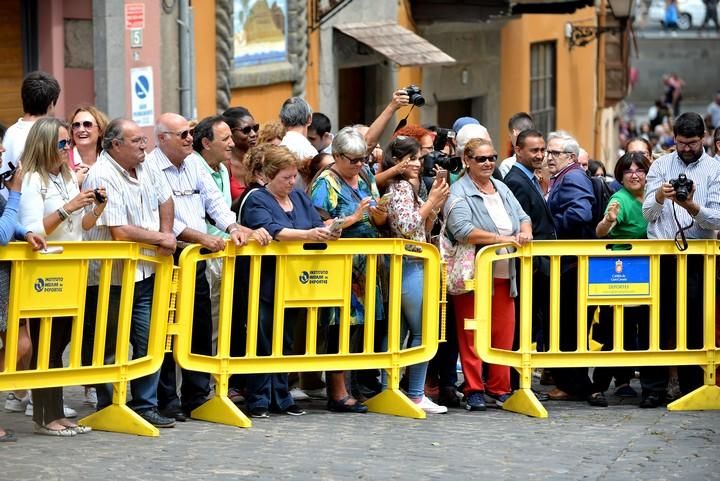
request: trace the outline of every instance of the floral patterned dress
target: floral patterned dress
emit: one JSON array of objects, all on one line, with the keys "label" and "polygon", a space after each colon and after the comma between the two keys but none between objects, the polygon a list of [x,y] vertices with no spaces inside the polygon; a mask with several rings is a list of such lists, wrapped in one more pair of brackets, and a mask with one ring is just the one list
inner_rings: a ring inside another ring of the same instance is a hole
[{"label": "floral patterned dress", "polygon": [[[331,218],[342,218],[354,214],[362,198],[371,197],[376,200],[380,197],[373,173],[368,167],[363,167],[363,174],[359,177],[357,190],[351,187],[332,169],[327,169],[319,175],[311,187],[310,194],[314,205],[321,213],[322,217],[324,213]],[[364,323],[366,315],[364,306],[366,269],[366,255],[354,255],[353,260],[352,289],[350,320],[351,325],[360,325]],[[366,213],[362,220],[343,230],[341,238],[379,238],[380,234]],[[375,319],[383,319],[384,313],[382,291],[380,287],[384,276],[380,273],[385,271],[383,258],[378,257],[378,284],[376,292],[376,300]],[[328,310],[327,318],[322,320],[330,325],[338,324],[339,314],[336,308]]]},{"label": "floral patterned dress", "polygon": [[401,181],[393,183],[389,186],[387,192],[391,194],[391,200],[388,207],[388,217],[392,236],[421,242],[427,242],[425,223],[420,214],[420,208],[424,203],[420,197],[416,202],[413,187],[406,179]]}]

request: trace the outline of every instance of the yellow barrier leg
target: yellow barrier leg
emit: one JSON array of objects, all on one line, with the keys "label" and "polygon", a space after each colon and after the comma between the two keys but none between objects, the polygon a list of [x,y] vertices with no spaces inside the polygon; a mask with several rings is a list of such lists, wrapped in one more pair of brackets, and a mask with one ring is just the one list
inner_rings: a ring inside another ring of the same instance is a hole
[{"label": "yellow barrier leg", "polygon": [[388,388],[365,402],[371,412],[373,412],[417,419],[425,419],[427,414],[412,401],[399,389],[400,369],[396,367],[387,370],[389,375]]},{"label": "yellow barrier leg", "polygon": [[708,366],[704,367],[705,373],[705,385],[702,386],[671,403],[667,406],[668,410],[673,411],[704,410],[720,410],[720,386],[715,385],[715,371],[716,367],[713,362]]},{"label": "yellow barrier leg", "polygon": [[529,363],[530,362],[529,355],[525,355],[528,359],[523,362],[525,366],[519,369],[520,375],[519,389],[503,404],[502,408],[505,410],[522,414],[533,417],[544,418],[548,418],[548,412],[536,397],[531,388],[532,368]]},{"label": "yellow barrier leg", "polygon": [[216,392],[215,396],[191,412],[191,418],[217,423],[246,428],[252,427],[252,421],[227,397],[229,375],[225,373],[216,375]]},{"label": "yellow barrier leg", "polygon": [[113,383],[114,396],[113,399],[113,404],[80,420],[78,423],[92,427],[94,430],[116,432],[154,437],[159,437],[159,430],[145,420],[137,413],[128,407],[125,403],[127,391],[127,385],[125,382]]}]

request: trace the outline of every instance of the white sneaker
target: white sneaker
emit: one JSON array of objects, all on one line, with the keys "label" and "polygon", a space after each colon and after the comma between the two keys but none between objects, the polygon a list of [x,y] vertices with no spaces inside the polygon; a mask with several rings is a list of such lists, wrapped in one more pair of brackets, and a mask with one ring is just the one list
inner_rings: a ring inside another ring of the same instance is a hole
[{"label": "white sneaker", "polygon": [[448,409],[446,406],[442,406],[434,403],[429,397],[423,396],[418,406],[424,411],[429,414],[442,414],[447,413]]},{"label": "white sneaker", "polygon": [[[77,417],[77,412],[72,408],[68,406],[64,405],[64,417],[69,419]],[[32,400],[27,405],[25,412],[25,416],[34,416],[34,410]]]},{"label": "white sneaker", "polygon": [[305,389],[304,392],[306,394],[312,399],[327,399],[327,389],[325,388],[321,388],[317,389]]},{"label": "white sneaker", "polygon": [[84,400],[84,404],[89,406],[96,407],[97,405],[97,395],[96,388],[92,387],[86,387],[85,390]]},{"label": "white sneaker", "polygon": [[295,401],[303,401],[308,400],[311,398],[304,391],[299,388],[295,388],[290,391],[290,394]]},{"label": "white sneaker", "polygon": [[19,398],[12,392],[8,393],[4,408],[8,412],[24,412],[30,402],[30,397],[28,393],[24,398]]}]

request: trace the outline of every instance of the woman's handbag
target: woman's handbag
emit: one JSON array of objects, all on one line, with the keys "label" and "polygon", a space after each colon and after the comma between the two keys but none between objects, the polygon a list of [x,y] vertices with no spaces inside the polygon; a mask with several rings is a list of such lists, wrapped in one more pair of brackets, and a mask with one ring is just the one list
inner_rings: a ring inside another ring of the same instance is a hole
[{"label": "woman's handbag", "polygon": [[447,219],[451,211],[461,199],[455,199],[448,209],[448,213],[442,221],[439,234],[434,239],[434,244],[438,247],[443,261],[447,266],[447,277],[446,281],[448,293],[452,295],[464,294],[471,291],[465,287],[465,281],[473,278],[475,273],[475,245],[464,243],[454,243],[447,238],[445,234]]}]

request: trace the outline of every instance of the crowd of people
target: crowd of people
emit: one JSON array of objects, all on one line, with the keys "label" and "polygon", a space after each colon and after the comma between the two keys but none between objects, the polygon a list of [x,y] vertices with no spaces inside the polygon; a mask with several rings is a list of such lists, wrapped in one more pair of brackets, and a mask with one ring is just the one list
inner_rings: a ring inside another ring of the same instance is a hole
[{"label": "crowd of people", "polygon": [[[228,243],[310,241],[393,237],[425,242],[440,231],[453,243],[475,251],[484,245],[503,244],[509,249],[540,239],[676,239],[675,217],[687,238],[715,238],[720,226],[720,163],[704,151],[705,124],[699,114],[685,113],[672,123],[675,150],[657,158],[649,140],[638,136],[627,143],[610,179],[604,165],[592,160],[568,132],[539,132],[529,113],[514,114],[507,125],[513,155],[499,162],[498,145],[476,118],[460,117],[450,129],[410,124],[396,130],[384,150],[378,143],[396,111],[410,104],[406,89],[399,89],[372,125],[345,126],[333,134],[328,116],[313,111],[304,99],[292,96],[281,105],[278,120],[261,126],[246,108],[237,106],[197,122],[169,112],[156,118],[153,151],[145,152],[149,140],[134,121],[124,118],[109,119],[93,105],[82,105],[64,122],[54,110],[61,88],[49,74],[33,71],[22,83],[23,116],[3,134],[4,162],[18,169],[3,181],[9,192],[0,202],[0,241],[25,240],[36,250],[47,248],[47,241],[124,240],[154,245],[157,254],[178,257],[187,245],[198,244],[215,253]],[[474,350],[474,332],[464,329],[464,319],[473,317],[474,293],[450,295],[448,339],[430,362],[407,367],[401,384],[408,397],[427,413],[441,413],[461,404],[470,412],[503,405],[518,384],[509,366],[485,365]],[[257,419],[274,413],[305,414],[298,402],[311,396],[326,398],[328,410],[346,413],[366,413],[364,401],[388,387],[385,372],[371,371],[232,376],[227,395]],[[172,355],[167,354],[159,371],[132,381],[130,407],[153,426],[165,428],[185,420],[213,394],[210,374],[183,370],[180,381]],[[368,321],[376,324],[376,349],[387,350],[388,264],[378,256],[375,287],[366,282],[367,257],[354,255],[350,312],[323,308],[318,329],[318,353],[340,352],[340,318],[350,318],[350,349],[364,345],[362,325]],[[8,393],[5,410],[32,413],[37,434],[68,437],[89,432],[90,428],[72,421],[76,411],[64,404],[62,387]],[[550,399],[587,401],[594,406],[607,406],[605,395],[614,376],[617,395],[637,396],[629,383],[635,368],[595,369],[591,380],[587,368],[552,369],[555,388],[546,394]],[[191,352],[211,356],[216,351],[222,260],[214,259],[197,264]],[[106,363],[114,362],[123,266],[113,262],[104,353],[93,353],[102,264],[93,260],[89,268],[81,357],[86,365],[100,354]],[[520,299],[519,268],[512,260],[494,263],[492,289],[492,346],[508,350],[517,345],[517,316]],[[402,343],[410,347],[422,345],[424,263],[409,256],[403,259],[401,295]],[[154,280],[153,264],[141,261],[135,265],[130,340],[134,359],[146,356]],[[577,261],[570,253],[561,260],[560,350],[577,348]],[[256,355],[270,355],[273,350],[275,258],[262,259]],[[230,355],[246,356],[249,260],[241,256],[236,263]],[[548,347],[549,273],[547,259],[536,258],[533,271],[533,335],[541,349]],[[675,259],[663,259],[661,327],[662,348],[674,347]],[[702,343],[702,267],[688,271],[688,348]],[[17,345],[17,369],[36,369],[40,322],[22,319]],[[668,368],[642,368],[642,407],[657,407],[667,401]],[[636,306],[625,311],[625,350],[648,348],[648,308]],[[301,308],[284,310],[283,353],[304,353],[306,314]],[[53,320],[48,367],[59,367],[72,333],[72,319],[60,317]],[[0,337],[6,343],[10,266],[0,264]],[[100,410],[112,403],[112,385],[85,386],[86,402]],[[702,370],[692,365],[678,370],[680,390],[685,393],[702,384]],[[599,207],[593,175],[614,191],[600,219],[592,213]],[[603,308],[599,333],[605,349],[612,349],[613,318]],[[687,197],[678,197],[671,181],[682,173],[695,182]],[[371,313],[364,303],[366,288],[374,289],[377,301]],[[15,441],[14,433],[0,428],[0,441]],[[464,381],[459,387],[456,366],[459,355]]]}]

